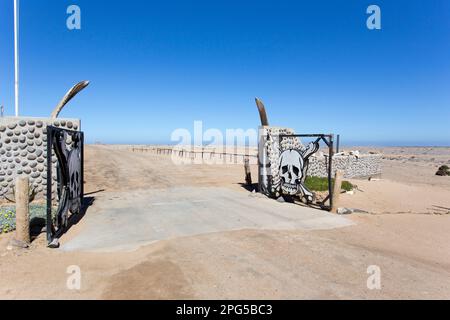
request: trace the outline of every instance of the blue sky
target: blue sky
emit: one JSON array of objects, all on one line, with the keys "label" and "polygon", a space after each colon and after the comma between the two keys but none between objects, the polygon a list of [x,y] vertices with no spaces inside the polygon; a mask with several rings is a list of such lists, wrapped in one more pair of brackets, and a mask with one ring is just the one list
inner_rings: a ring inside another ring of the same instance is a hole
[{"label": "blue sky", "polygon": [[[205,128],[256,128],[260,122],[253,98],[261,97],[267,106],[271,124],[291,127],[300,133],[340,133],[345,144],[450,145],[450,0],[419,1],[369,1],[353,0],[317,1],[177,1],[31,0],[21,0],[20,48],[21,66],[21,114],[29,116],[48,116],[63,94],[76,82],[87,79],[92,85],[70,103],[61,116],[81,118],[89,142],[120,143],[156,143],[169,142],[171,132],[178,128],[192,129],[195,120],[203,120]],[[13,0],[0,0],[0,104],[5,105],[7,115],[13,115]],[[382,12],[382,30],[369,31],[366,27],[366,8],[373,3],[379,5]],[[71,31],[66,28],[66,8],[73,3],[82,9],[82,30]]]}]

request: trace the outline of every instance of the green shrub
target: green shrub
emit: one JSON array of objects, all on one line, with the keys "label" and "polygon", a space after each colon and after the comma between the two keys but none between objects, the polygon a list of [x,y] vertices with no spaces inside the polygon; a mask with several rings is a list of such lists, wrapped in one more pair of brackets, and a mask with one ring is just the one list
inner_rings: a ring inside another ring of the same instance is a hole
[{"label": "green shrub", "polygon": [[353,184],[348,181],[343,181],[342,184],[342,189],[348,192],[353,190],[354,188],[355,190],[355,186]]},{"label": "green shrub", "polygon": [[[4,233],[8,233],[14,231],[16,227],[16,223],[15,206],[9,207],[0,207],[0,234]],[[46,205],[30,205],[30,220],[36,218],[46,219]],[[55,214],[56,209],[53,209],[53,214]]]},{"label": "green shrub", "polygon": [[450,175],[450,171],[438,170],[440,171],[437,171],[436,175],[439,176],[448,176]]},{"label": "green shrub", "polygon": [[438,170],[436,174],[438,176],[450,176],[450,170],[449,166],[445,165],[444,165],[442,166],[441,166]]},{"label": "green shrub", "polygon": [[[309,190],[319,192],[328,191],[328,178],[324,178],[313,176],[308,176],[306,179],[305,184],[306,186]],[[354,189],[354,185],[353,185],[348,181],[343,181],[342,184],[341,188],[346,191],[351,191]],[[334,187],[334,179],[332,179],[332,187]]]}]

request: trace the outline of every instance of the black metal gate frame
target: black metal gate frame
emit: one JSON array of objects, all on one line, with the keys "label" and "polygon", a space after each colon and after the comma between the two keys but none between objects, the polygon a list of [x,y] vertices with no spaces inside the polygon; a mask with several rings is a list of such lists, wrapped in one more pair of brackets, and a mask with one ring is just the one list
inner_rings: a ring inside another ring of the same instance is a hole
[{"label": "black metal gate frame", "polygon": [[52,215],[52,200],[53,194],[52,185],[53,181],[52,158],[52,150],[54,150],[58,163],[58,178],[60,197],[64,196],[64,198],[58,199],[64,203],[59,203],[56,218],[60,217],[64,215],[68,215],[69,209],[68,196],[70,180],[68,166],[68,160],[64,155],[59,145],[57,144],[58,140],[56,135],[66,132],[72,135],[78,134],[80,138],[81,158],[80,181],[80,203],[83,204],[84,194],[84,132],[74,131],[48,126],[47,129],[47,216],[46,227],[47,239],[49,247],[55,239],[59,238],[66,229],[64,226],[55,231]]},{"label": "black metal gate frame", "polygon": [[[331,211],[333,207],[333,197],[332,174],[333,167],[334,145],[334,134],[294,134],[292,135],[280,135],[280,142],[284,138],[317,138],[315,143],[322,141],[326,144],[329,149],[328,172],[328,194],[326,198],[319,204],[322,209],[326,210]],[[324,205],[329,199],[329,206]]]}]

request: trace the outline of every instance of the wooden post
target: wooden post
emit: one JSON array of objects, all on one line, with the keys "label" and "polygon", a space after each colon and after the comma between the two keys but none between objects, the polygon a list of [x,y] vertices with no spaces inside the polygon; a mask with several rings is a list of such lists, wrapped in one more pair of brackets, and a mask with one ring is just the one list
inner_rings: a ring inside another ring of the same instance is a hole
[{"label": "wooden post", "polygon": [[20,241],[26,244],[30,244],[30,230],[29,223],[30,225],[29,208],[29,177],[19,177],[16,181],[16,188],[15,192],[16,202],[16,240]]},{"label": "wooden post", "polygon": [[335,176],[333,192],[333,204],[332,211],[333,213],[337,213],[339,208],[340,202],[340,197],[344,173],[342,170],[337,170]]},{"label": "wooden post", "polygon": [[251,170],[250,166],[250,162],[249,158],[246,158],[244,162],[245,172],[245,178],[246,184],[247,186],[251,186],[252,184]]},{"label": "wooden post", "polygon": [[336,153],[340,153],[340,135],[337,135],[337,140]]}]

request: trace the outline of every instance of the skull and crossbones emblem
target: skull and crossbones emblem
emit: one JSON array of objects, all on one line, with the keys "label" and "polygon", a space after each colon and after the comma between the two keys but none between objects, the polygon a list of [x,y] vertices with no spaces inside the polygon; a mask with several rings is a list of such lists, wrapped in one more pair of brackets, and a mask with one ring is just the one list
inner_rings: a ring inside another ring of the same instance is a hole
[{"label": "skull and crossbones emblem", "polygon": [[309,202],[312,202],[314,198],[314,194],[305,187],[305,182],[308,169],[309,159],[319,148],[319,143],[310,143],[308,146],[300,150],[292,149],[286,150],[281,153],[279,161],[279,175],[280,173],[279,187],[284,194],[292,196],[300,194]]}]

